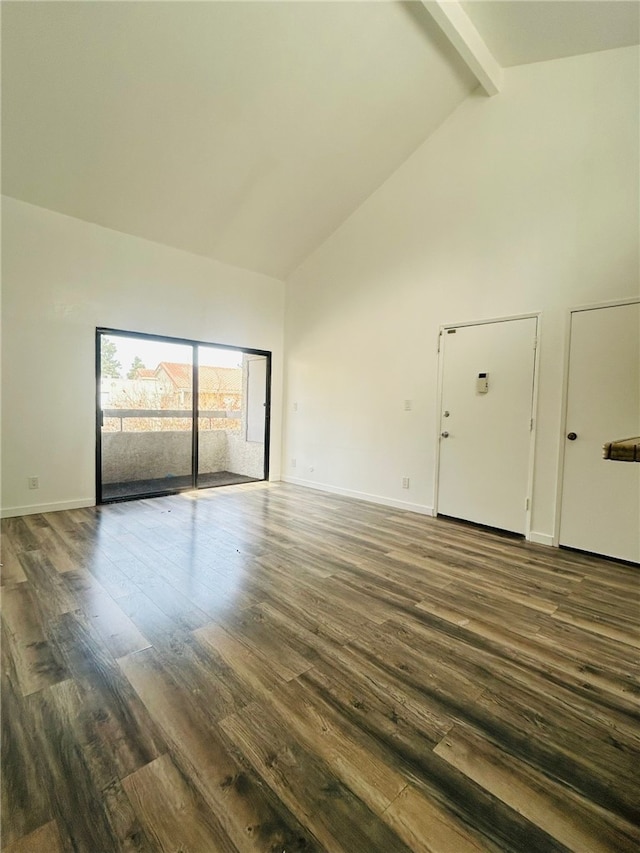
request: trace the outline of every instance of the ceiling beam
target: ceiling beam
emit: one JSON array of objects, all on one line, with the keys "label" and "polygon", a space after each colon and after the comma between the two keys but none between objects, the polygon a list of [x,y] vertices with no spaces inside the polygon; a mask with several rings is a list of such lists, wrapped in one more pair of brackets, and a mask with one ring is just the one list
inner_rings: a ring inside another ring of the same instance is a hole
[{"label": "ceiling beam", "polygon": [[499,93],[502,83],[502,68],[493,55],[459,2],[452,0],[422,0],[423,4],[489,96]]}]

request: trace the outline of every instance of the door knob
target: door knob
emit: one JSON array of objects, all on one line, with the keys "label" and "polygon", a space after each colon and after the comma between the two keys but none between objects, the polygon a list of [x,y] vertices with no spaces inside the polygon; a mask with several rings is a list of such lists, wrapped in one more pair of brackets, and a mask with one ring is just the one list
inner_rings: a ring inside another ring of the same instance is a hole
[{"label": "door knob", "polygon": [[442,437],[445,438],[449,437],[449,432],[447,431],[443,431],[441,434]]},{"label": "door knob", "polygon": [[575,432],[571,432],[567,434],[567,439],[571,441],[575,441],[577,439],[577,435]]}]

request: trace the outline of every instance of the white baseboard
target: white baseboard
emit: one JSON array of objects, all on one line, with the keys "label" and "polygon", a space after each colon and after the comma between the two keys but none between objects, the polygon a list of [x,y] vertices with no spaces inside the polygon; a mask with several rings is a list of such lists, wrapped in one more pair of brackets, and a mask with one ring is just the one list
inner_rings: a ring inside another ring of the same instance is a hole
[{"label": "white baseboard", "polygon": [[[0,518],[18,517],[19,516],[49,512],[91,507],[96,505],[95,499],[84,499],[82,500],[62,501],[53,503],[18,507],[3,507],[0,511]],[[275,476],[269,478],[269,482],[277,482],[281,479],[279,473]]]},{"label": "white baseboard", "polygon": [[547,546],[551,547],[555,546],[554,538],[552,535],[531,531],[529,534],[528,539],[530,542]]},{"label": "white baseboard", "polygon": [[280,481],[296,485],[353,498],[364,501],[430,516],[434,516],[434,511],[433,507],[422,505],[358,491],[343,488],[331,485],[323,484],[293,477],[283,476]]},{"label": "white baseboard", "polygon": [[53,503],[18,507],[5,507],[0,510],[0,517],[5,518],[34,514],[89,507],[95,506],[95,499],[85,499],[81,500],[63,501]]}]

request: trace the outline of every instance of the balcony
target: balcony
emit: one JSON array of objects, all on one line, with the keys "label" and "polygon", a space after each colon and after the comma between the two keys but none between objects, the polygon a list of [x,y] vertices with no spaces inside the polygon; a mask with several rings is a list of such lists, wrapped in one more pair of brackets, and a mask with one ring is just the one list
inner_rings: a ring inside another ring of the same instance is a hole
[{"label": "balcony", "polygon": [[[190,411],[182,409],[118,409],[103,409],[102,416],[102,490],[101,499],[105,501],[178,490],[192,487],[192,420]],[[241,411],[201,410],[198,419],[198,488],[264,480],[264,443],[246,440]]]}]

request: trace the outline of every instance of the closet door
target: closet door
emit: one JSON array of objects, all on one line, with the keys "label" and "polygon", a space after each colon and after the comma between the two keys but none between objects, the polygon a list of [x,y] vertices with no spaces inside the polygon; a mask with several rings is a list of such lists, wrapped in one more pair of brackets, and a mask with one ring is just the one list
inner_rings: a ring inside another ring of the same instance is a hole
[{"label": "closet door", "polygon": [[640,463],[603,460],[602,447],[606,442],[640,435],[640,303],[572,312],[567,405],[560,532],[560,544],[587,551],[640,563]]}]

